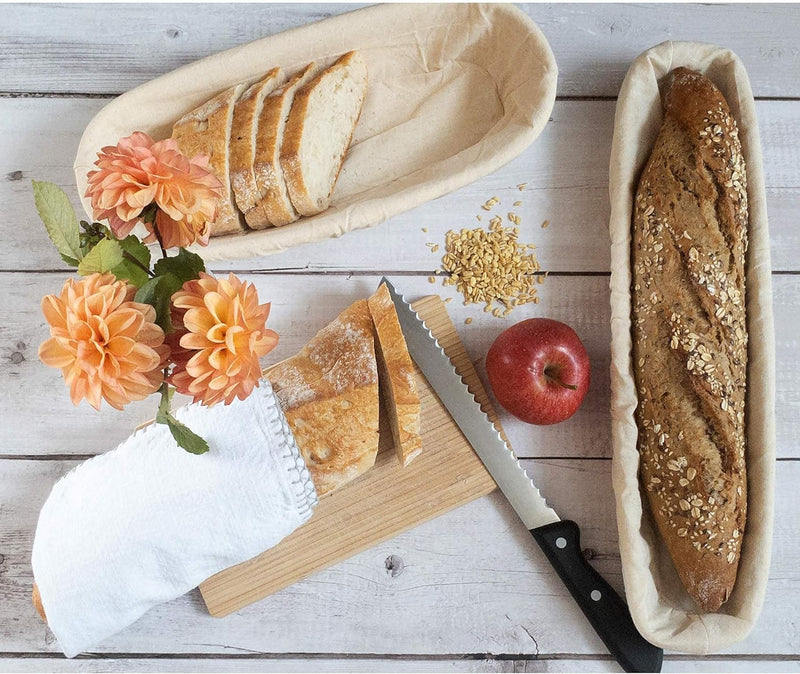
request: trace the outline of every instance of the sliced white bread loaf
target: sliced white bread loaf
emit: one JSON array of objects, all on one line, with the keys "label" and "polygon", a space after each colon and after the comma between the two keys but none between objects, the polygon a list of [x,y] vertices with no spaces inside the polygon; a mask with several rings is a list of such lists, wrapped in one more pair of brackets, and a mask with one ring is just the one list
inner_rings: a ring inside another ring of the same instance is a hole
[{"label": "sliced white bread loaf", "polygon": [[309,216],[319,213],[330,206],[332,193],[359,118],[366,91],[367,81],[366,63],[361,52],[353,51],[347,53],[297,93],[287,123],[280,155],[280,162],[292,204],[299,214]]},{"label": "sliced white bread loaf", "polygon": [[234,109],[230,143],[230,174],[235,203],[247,219],[249,212],[260,206],[261,196],[256,184],[253,168],[258,122],[265,97],[274,91],[281,82],[281,72],[279,68],[274,68],[261,80],[248,88],[242,95],[236,104]]},{"label": "sliced white bread loaf", "polygon": [[316,64],[311,63],[294,76],[284,85],[265,98],[258,123],[253,171],[261,199],[260,207],[252,211],[246,217],[248,226],[254,229],[261,229],[271,226],[280,226],[293,222],[299,217],[292,205],[286,186],[280,164],[280,151],[284,136],[285,126],[297,91],[315,76],[317,69]]},{"label": "sliced white bread loaf", "polygon": [[239,84],[224,91],[178,120],[173,127],[172,137],[176,139],[181,152],[190,157],[200,154],[209,154],[209,169],[222,181],[222,189],[217,205],[217,216],[211,228],[212,236],[242,232],[246,227],[235,205],[230,187],[229,158],[231,129],[235,104],[245,88],[245,84]]}]

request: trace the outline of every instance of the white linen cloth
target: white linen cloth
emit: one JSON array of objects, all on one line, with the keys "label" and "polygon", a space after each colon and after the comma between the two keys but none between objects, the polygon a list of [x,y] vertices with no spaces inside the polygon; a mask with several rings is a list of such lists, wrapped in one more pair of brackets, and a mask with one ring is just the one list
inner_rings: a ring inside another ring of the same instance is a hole
[{"label": "white linen cloth", "polygon": [[318,500],[314,485],[269,382],[265,381],[245,400],[209,408],[194,404],[176,411],[175,416],[208,441],[210,452],[195,456],[178,447],[166,426],[156,423],[139,430],[112,451],[85,461],[56,483],[40,513],[32,554],[33,572],[50,627],[67,657],[74,657],[134,622],[152,607],[186,593],[216,572],[251,558],[276,544],[309,518]]}]

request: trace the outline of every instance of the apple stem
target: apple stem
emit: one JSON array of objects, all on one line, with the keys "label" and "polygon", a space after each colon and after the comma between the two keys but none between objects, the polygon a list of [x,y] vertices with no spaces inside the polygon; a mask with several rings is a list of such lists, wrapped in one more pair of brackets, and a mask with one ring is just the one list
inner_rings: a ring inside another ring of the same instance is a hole
[{"label": "apple stem", "polygon": [[557,377],[552,374],[552,369],[548,367],[549,368],[545,368],[544,373],[545,377],[562,387],[571,390],[577,390],[577,385],[573,385],[567,384]]}]

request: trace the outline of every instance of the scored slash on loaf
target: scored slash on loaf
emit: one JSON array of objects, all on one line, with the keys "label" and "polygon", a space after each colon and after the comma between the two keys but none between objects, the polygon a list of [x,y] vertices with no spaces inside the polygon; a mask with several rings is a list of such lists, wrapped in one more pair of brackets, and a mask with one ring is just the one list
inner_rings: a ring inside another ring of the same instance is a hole
[{"label": "scored slash on loaf", "polygon": [[312,62],[287,78],[277,67],[248,87],[243,83],[224,91],[178,120],[173,127],[173,135],[183,153],[191,157],[201,153],[210,155],[209,167],[223,183],[223,192],[218,200],[218,215],[210,230],[213,236],[286,225],[303,216],[312,216],[328,208],[360,115],[367,88],[367,70],[363,54],[351,50],[326,68]]},{"label": "scored slash on loaf", "polygon": [[745,170],[736,123],[722,94],[707,77],[684,67],[672,71],[666,94],[664,122],[638,186],[634,207],[633,248],[633,364],[639,402],[637,409],[641,479],[656,523],[687,591],[702,611],[715,612],[728,599],[735,583],[746,518],[745,411],[747,336],[745,309],[745,262],[748,216]]}]

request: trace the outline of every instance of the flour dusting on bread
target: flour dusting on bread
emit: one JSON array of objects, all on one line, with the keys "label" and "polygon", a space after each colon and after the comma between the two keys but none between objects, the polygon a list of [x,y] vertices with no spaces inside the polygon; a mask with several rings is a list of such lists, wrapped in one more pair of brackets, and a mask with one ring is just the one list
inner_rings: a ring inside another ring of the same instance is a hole
[{"label": "flour dusting on bread", "polygon": [[306,344],[297,355],[271,368],[266,374],[279,400],[320,495],[342,486],[370,468],[374,463],[378,448],[379,399],[374,330],[366,300],[360,300],[350,306]]}]

